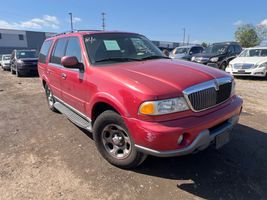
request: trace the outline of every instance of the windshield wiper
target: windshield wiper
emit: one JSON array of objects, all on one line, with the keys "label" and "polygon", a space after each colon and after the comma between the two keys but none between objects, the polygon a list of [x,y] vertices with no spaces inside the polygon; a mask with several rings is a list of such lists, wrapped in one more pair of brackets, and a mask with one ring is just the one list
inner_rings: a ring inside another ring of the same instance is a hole
[{"label": "windshield wiper", "polygon": [[114,57],[112,58],[107,58],[96,60],[95,63],[103,62],[112,61],[122,62],[135,61],[142,61],[140,59],[134,58],[126,58],[118,57]]},{"label": "windshield wiper", "polygon": [[157,55],[150,55],[152,56],[148,56],[141,59],[141,60],[145,60],[156,59],[171,59],[169,57]]}]

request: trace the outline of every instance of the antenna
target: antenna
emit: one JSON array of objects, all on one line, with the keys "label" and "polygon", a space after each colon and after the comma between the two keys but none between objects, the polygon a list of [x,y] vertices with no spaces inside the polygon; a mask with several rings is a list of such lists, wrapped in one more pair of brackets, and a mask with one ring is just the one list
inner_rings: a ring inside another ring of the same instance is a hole
[{"label": "antenna", "polygon": [[105,30],[106,24],[105,23],[105,19],[106,13],[104,12],[101,13],[102,17],[102,28],[104,32]]}]

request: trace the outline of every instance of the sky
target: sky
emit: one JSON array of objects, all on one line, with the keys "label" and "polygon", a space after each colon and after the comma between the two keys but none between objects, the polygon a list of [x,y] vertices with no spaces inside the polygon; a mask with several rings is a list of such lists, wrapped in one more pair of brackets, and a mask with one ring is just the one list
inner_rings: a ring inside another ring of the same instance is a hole
[{"label": "sky", "polygon": [[190,37],[190,42],[197,43],[205,42],[209,43],[214,42],[234,40],[234,33],[238,26],[242,24],[249,23],[256,25],[263,24],[267,29],[267,1],[261,0],[247,1],[235,0],[230,1],[226,0],[222,1],[206,0],[201,1],[197,0],[186,1],[170,0],[166,1],[148,0],[48,0],[44,1],[32,0],[21,1],[17,0],[6,1],[0,12],[0,28],[18,29],[27,30],[55,32],[62,32],[70,30],[69,11],[73,14],[74,29],[101,29],[102,22],[101,17],[102,12],[106,12],[106,30],[128,31],[142,34],[153,40],[157,40],[177,42],[183,41],[183,29],[186,29],[186,40]]}]

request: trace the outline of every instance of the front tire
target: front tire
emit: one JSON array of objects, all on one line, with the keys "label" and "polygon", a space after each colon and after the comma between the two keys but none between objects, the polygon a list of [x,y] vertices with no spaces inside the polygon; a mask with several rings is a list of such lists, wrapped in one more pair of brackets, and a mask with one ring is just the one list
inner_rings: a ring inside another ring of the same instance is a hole
[{"label": "front tire", "polygon": [[224,71],[225,71],[226,67],[227,67],[227,63],[225,62],[224,62],[220,65],[220,69]]},{"label": "front tire", "polygon": [[93,127],[93,133],[96,146],[101,155],[110,163],[118,167],[126,169],[134,168],[141,164],[145,160],[146,156],[142,153],[137,151],[134,145],[133,140],[124,122],[120,115],[114,111],[108,110],[99,115],[96,120]]},{"label": "front tire", "polygon": [[11,74],[13,74],[14,76],[15,72],[11,66]]},{"label": "front tire", "polygon": [[53,96],[53,94],[48,85],[46,83],[45,87],[45,91],[48,103],[49,109],[53,111],[54,112],[58,112],[54,106],[55,100]]}]

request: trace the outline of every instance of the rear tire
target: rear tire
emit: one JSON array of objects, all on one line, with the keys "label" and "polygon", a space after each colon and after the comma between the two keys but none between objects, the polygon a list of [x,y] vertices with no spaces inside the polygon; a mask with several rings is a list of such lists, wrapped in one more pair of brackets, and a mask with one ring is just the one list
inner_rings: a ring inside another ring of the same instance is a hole
[{"label": "rear tire", "polygon": [[113,111],[109,110],[99,115],[96,120],[93,126],[93,134],[95,143],[98,150],[103,157],[110,163],[120,168],[127,169],[134,168],[141,164],[145,159],[146,155],[136,150],[133,140],[123,120],[119,114]]},{"label": "rear tire", "polygon": [[46,83],[45,87],[45,91],[48,103],[49,109],[53,111],[54,112],[58,112],[54,106],[55,100],[53,96],[53,94],[48,85]]}]

